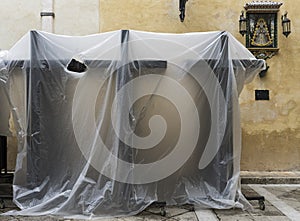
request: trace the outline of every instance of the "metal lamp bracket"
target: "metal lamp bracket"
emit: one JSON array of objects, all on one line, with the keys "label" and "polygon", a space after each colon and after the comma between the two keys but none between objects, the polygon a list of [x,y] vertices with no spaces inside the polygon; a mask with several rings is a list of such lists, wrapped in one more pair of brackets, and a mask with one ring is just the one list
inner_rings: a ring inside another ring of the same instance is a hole
[{"label": "metal lamp bracket", "polygon": [[185,18],[185,8],[186,2],[189,0],[179,0],[179,7],[180,15],[179,15],[181,22],[183,22]]}]

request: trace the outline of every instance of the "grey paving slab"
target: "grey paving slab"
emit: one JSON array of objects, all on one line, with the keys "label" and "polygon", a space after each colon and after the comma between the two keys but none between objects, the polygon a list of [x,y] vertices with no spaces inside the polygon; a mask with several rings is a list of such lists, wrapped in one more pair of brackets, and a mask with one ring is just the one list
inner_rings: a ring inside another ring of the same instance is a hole
[{"label": "grey paving slab", "polygon": [[218,218],[220,216],[230,216],[239,215],[248,214],[248,212],[246,211],[244,211],[240,209],[231,209],[229,210],[215,210],[213,211],[217,214]]},{"label": "grey paving slab", "polygon": [[165,220],[169,221],[174,220],[172,221],[182,220],[180,221],[189,220],[197,220],[197,218],[194,212],[190,210],[194,207],[187,205],[183,206],[169,206],[165,207],[166,215],[164,216],[160,215],[161,213],[161,209],[157,207],[151,207],[137,216],[137,217],[141,217],[145,219],[146,221],[149,216],[148,214],[152,214],[152,218],[153,218],[156,220]]},{"label": "grey paving slab", "polygon": [[217,221],[220,219],[218,219],[216,214],[213,210],[207,209],[198,209],[198,207],[195,211],[196,216],[199,221]]},{"label": "grey paving slab", "polygon": [[[273,186],[261,185],[250,185],[250,187],[256,191],[258,193],[262,195],[271,203],[287,217],[292,220],[297,221],[299,221],[300,219],[300,212],[295,209],[294,206],[295,205],[289,205],[283,200],[278,197],[266,189]],[[282,192],[282,189],[289,187],[291,186],[284,186],[282,187],[281,186],[280,192]],[[286,188],[286,192],[289,192],[288,188],[287,190]]]},{"label": "grey paving slab", "polygon": [[257,221],[291,221],[288,217],[282,216],[264,216],[256,217],[258,216],[253,216],[254,220]]},{"label": "grey paving slab", "polygon": [[288,205],[300,212],[300,185],[292,185],[286,186],[285,184],[284,189],[281,185],[275,186],[275,185],[270,187],[266,186],[265,189],[283,201]]},{"label": "grey paving slab", "polygon": [[[166,217],[169,218],[179,215],[189,212],[189,208],[188,207],[180,206],[168,206],[164,208],[164,209],[166,213]],[[161,212],[161,209],[157,207],[153,206],[146,209],[145,212],[146,212],[158,215],[160,216]]]},{"label": "grey paving slab", "polygon": [[230,216],[226,215],[218,214],[217,216],[218,220],[223,221],[253,221],[254,219],[253,220],[249,214],[237,215],[228,215]]},{"label": "grey paving slab", "polygon": [[54,218],[56,217],[44,216],[39,216],[35,217],[29,216],[31,217],[21,216],[0,216],[0,220],[3,221],[61,221],[64,219]]},{"label": "grey paving slab", "polygon": [[198,221],[197,217],[195,213],[196,212],[189,212],[179,215],[173,217],[173,219],[180,221]]}]

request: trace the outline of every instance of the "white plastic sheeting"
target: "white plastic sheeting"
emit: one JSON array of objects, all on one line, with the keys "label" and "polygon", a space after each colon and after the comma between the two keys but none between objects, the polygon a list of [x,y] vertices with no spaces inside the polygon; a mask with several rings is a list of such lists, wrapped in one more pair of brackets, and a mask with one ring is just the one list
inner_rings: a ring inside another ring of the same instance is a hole
[{"label": "white plastic sheeting", "polygon": [[[2,80],[0,75],[0,136],[9,136],[11,135],[9,127],[9,121],[10,113],[9,102],[7,94],[6,94],[8,90],[6,88],[5,90],[6,84],[6,80]],[[1,62],[2,61],[6,60],[7,52],[8,51],[2,51],[0,50],[0,71],[1,71],[1,67],[5,67],[5,64]]]},{"label": "white plastic sheeting", "polygon": [[264,61],[258,60],[232,36],[226,32],[191,33],[187,34],[162,34],[123,30],[82,37],[61,36],[32,30],[18,42],[9,52],[5,61],[1,61],[1,80],[5,83],[17,129],[19,148],[13,188],[14,192],[14,202],[22,209],[7,214],[34,215],[52,214],[75,217],[84,216],[88,217],[133,215],[143,210],[153,202],[165,202],[169,205],[192,204],[210,208],[221,208],[244,207],[246,203],[241,193],[239,183],[239,170],[241,143],[238,96],[245,82],[251,80],[264,66]]}]

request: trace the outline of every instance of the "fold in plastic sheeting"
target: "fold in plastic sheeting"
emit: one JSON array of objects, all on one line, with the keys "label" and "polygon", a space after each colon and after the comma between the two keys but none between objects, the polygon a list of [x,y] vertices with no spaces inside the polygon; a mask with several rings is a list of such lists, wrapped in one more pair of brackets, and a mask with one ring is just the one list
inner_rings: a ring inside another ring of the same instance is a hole
[{"label": "fold in plastic sheeting", "polygon": [[247,203],[241,194],[239,182],[241,139],[238,98],[245,82],[249,82],[260,71],[264,68],[264,61],[258,60],[231,35],[226,32],[193,33],[185,34],[162,34],[123,30],[82,37],[61,36],[32,30],[10,50],[1,70],[1,79],[5,84],[16,126],[19,143],[19,147],[13,187],[15,204],[22,210],[7,213],[23,215],[42,215],[49,214],[76,217],[98,217],[132,215],[140,212],[154,202],[165,202],[170,205],[192,204],[210,208],[220,208],[245,207]]}]

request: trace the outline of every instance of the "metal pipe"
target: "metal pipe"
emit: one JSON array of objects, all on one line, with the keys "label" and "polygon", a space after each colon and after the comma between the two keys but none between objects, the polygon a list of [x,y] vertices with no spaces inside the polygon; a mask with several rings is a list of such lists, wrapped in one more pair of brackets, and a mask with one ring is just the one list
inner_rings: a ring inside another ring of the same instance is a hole
[{"label": "metal pipe", "polygon": [[53,33],[54,29],[54,16],[55,18],[54,9],[54,0],[42,0],[41,5],[42,3],[42,10],[40,14],[41,18],[41,30]]}]

